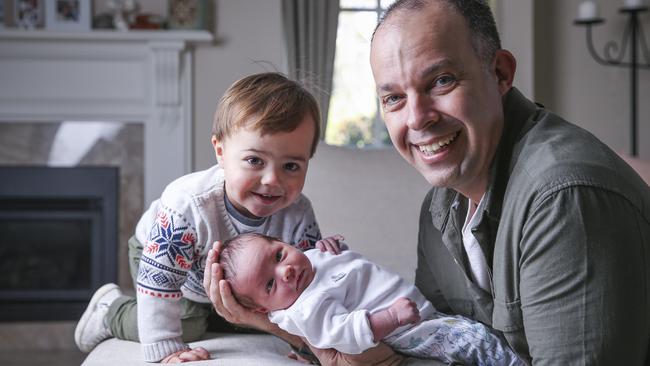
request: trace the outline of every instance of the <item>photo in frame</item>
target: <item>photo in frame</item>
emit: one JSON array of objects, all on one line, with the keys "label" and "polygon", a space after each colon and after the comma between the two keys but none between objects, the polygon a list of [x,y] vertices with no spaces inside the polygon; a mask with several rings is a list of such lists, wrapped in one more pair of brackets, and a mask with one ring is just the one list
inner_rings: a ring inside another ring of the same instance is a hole
[{"label": "photo in frame", "polygon": [[47,30],[68,31],[91,31],[91,0],[47,0],[45,12],[46,16],[45,26]]},{"label": "photo in frame", "polygon": [[207,24],[207,14],[209,10],[208,1],[206,0],[169,0],[168,5],[168,28],[175,30],[191,30],[206,29]]},{"label": "photo in frame", "polygon": [[44,19],[44,6],[45,0],[13,0],[13,22],[16,27],[23,29],[34,29],[43,27]]}]

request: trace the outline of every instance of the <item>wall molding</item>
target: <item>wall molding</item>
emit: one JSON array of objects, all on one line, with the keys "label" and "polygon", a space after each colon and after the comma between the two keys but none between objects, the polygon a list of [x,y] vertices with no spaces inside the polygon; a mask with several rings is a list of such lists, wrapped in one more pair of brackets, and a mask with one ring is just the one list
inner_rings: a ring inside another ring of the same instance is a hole
[{"label": "wall molding", "polygon": [[174,179],[192,170],[192,81],[193,48],[194,44],[212,42],[212,33],[204,31],[137,31],[127,32],[101,31],[70,33],[34,31],[3,30],[0,36],[0,122],[58,122],[66,120],[139,122],[144,124],[144,199],[146,205],[161,194],[163,187]]}]

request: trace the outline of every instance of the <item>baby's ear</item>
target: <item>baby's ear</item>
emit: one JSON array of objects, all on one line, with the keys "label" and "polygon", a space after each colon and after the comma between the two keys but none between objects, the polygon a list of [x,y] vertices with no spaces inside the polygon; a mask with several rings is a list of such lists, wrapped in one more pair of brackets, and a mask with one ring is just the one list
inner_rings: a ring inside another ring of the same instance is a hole
[{"label": "baby's ear", "polygon": [[255,312],[266,314],[270,311],[264,307],[257,307],[252,310]]}]

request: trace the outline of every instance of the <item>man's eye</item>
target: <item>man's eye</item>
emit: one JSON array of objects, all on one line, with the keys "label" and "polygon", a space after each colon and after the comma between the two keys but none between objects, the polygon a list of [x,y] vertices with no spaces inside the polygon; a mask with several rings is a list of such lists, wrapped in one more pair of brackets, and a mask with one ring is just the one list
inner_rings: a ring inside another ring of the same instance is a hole
[{"label": "man's eye", "polygon": [[394,105],[394,104],[398,103],[401,99],[401,97],[397,95],[387,95],[382,98],[382,104],[388,106]]},{"label": "man's eye", "polygon": [[282,251],[277,251],[279,252],[276,252],[275,258],[276,262],[280,262],[282,258]]},{"label": "man's eye", "polygon": [[244,160],[249,164],[255,166],[259,166],[263,164],[263,162],[260,158],[256,157],[248,157]]},{"label": "man's eye", "polygon": [[284,164],[284,169],[292,172],[297,171],[300,169],[300,165],[296,163],[292,162],[290,163],[288,163]]},{"label": "man's eye", "polygon": [[444,87],[448,86],[453,83],[456,79],[450,75],[442,75],[435,80],[434,83],[436,87]]},{"label": "man's eye", "polygon": [[266,289],[267,294],[268,292],[269,294],[272,289],[274,284],[274,279],[270,279],[267,283],[266,288]]}]

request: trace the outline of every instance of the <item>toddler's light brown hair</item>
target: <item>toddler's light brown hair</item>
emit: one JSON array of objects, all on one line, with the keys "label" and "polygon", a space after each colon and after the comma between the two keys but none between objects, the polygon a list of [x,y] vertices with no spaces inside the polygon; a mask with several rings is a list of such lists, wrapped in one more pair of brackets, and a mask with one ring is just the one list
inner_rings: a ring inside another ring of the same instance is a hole
[{"label": "toddler's light brown hair", "polygon": [[290,132],[296,129],[306,116],[310,116],[315,124],[315,132],[313,138],[310,158],[314,154],[320,135],[321,116],[317,101],[309,91],[298,82],[290,79],[279,73],[270,72],[251,75],[236,81],[225,93],[221,99],[215,113],[212,132],[218,141],[222,141],[239,128],[245,127],[260,130],[262,135],[283,132]]}]

